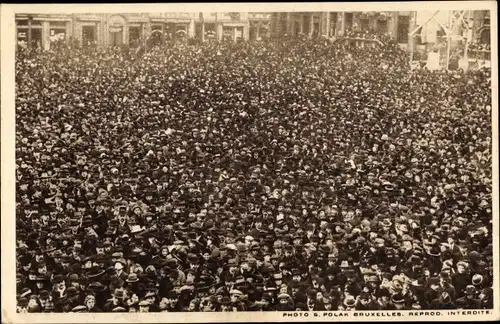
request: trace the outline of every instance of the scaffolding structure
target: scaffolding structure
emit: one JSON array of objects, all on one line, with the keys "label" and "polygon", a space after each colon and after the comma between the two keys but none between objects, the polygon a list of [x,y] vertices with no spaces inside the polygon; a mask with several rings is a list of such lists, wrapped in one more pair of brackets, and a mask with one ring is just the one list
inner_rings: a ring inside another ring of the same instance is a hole
[{"label": "scaffolding structure", "polygon": [[[457,10],[445,11],[448,15],[448,19],[447,24],[444,24],[435,17],[443,11],[438,10],[433,12],[431,16],[424,22],[413,29],[409,34],[410,58],[410,66],[414,64],[415,37],[421,35],[422,30],[431,22],[436,22],[443,31],[446,44],[445,64],[444,68],[449,69],[450,65],[450,61],[452,44],[453,40],[460,40],[465,41],[465,44],[463,54],[463,58],[465,62],[465,69],[468,69],[468,50],[471,39],[471,31],[473,27],[471,20],[472,10]],[[417,12],[412,12],[411,20],[413,21],[413,26],[417,25]]]}]

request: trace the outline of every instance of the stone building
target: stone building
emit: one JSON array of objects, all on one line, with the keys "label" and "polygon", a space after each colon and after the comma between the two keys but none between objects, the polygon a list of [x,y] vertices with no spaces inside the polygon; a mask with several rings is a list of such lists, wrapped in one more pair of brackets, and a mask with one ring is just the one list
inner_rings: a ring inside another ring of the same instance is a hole
[{"label": "stone building", "polygon": [[[278,12],[272,13],[271,20],[271,35],[274,37],[281,37],[285,35],[293,37],[301,34],[307,37],[322,37],[333,39],[345,36],[346,32],[350,30],[369,30],[380,33],[386,33],[402,45],[408,45],[410,39],[409,34],[418,26],[416,17],[420,14],[409,11],[385,11],[363,12],[347,12]],[[470,20],[472,24],[470,41],[474,42],[489,42],[490,36],[490,11],[478,10],[471,12]]]},{"label": "stone building", "polygon": [[96,14],[17,14],[15,19],[17,41],[28,46],[38,46],[44,49],[48,49],[54,40],[67,41],[74,38],[81,47],[93,44],[104,46],[127,44],[135,44],[146,38],[157,36],[161,36],[168,39],[178,39],[183,40],[191,38],[205,39],[214,38],[218,40],[233,40],[269,37],[271,13],[223,12],[216,13],[182,12],[174,13],[137,13],[115,14],[104,13]]},{"label": "stone building", "polygon": [[363,29],[372,29],[381,32],[385,32],[391,35],[396,36],[398,30],[404,27],[409,28],[409,13],[395,12],[289,12],[285,13],[272,13],[272,35],[277,36],[286,34],[292,36],[296,36],[300,34],[310,37],[324,37],[329,38],[340,37],[344,35],[346,31],[358,28]]},{"label": "stone building", "polygon": [[[409,45],[409,34],[418,26],[415,13],[408,11],[379,11],[375,12],[216,12],[135,13],[117,14],[102,13],[98,14],[16,14],[16,40],[29,46],[39,46],[47,50],[53,40],[67,41],[72,38],[82,47],[93,43],[99,46],[127,44],[136,44],[145,38],[160,37],[183,40],[191,38],[202,40],[216,39],[220,40],[256,39],[260,38],[304,35],[310,37],[324,37],[332,39],[342,37],[350,30],[370,30],[382,33],[386,33],[403,46]],[[472,11],[470,19],[473,23],[469,41],[479,43],[490,42],[490,12],[482,10]]]}]

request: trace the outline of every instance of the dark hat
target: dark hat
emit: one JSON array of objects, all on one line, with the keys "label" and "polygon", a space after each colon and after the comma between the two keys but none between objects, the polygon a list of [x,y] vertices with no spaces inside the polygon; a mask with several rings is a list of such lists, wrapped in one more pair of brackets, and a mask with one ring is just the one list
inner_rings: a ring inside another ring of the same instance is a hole
[{"label": "dark hat", "polygon": [[393,295],[391,299],[393,303],[397,304],[401,304],[404,303],[404,299],[402,295],[399,293],[394,295]]},{"label": "dark hat", "polygon": [[86,276],[90,279],[96,278],[103,275],[105,272],[105,270],[100,268],[101,267],[92,267],[86,274]]},{"label": "dark hat", "polygon": [[329,246],[327,245],[321,245],[319,248],[319,252],[324,254],[328,254],[331,253],[331,250]]},{"label": "dark hat", "polygon": [[477,290],[474,285],[467,285],[465,290],[466,290],[465,294],[468,295],[475,295],[477,294]]},{"label": "dark hat", "polygon": [[49,298],[50,295],[48,291],[46,290],[42,290],[41,292],[40,290],[39,296],[40,298],[45,299]]},{"label": "dark hat", "polygon": [[122,289],[116,288],[118,289],[115,289],[112,295],[114,297],[118,299],[123,299],[124,297],[124,290]]},{"label": "dark hat", "polygon": [[189,253],[187,256],[188,262],[192,263],[196,263],[198,262],[198,258],[197,255],[193,254],[194,253]]},{"label": "dark hat", "polygon": [[23,297],[22,297],[18,299],[17,304],[18,306],[23,307],[27,307],[29,302],[27,298]]},{"label": "dark hat", "polygon": [[441,251],[439,247],[435,246],[433,246],[428,252],[429,255],[432,256],[437,257],[441,256]]},{"label": "dark hat", "polygon": [[450,279],[450,273],[447,271],[441,271],[440,273],[440,277],[444,279]]},{"label": "dark hat", "polygon": [[53,284],[57,284],[63,282],[65,280],[63,276],[64,275],[58,274],[53,277],[52,282]]},{"label": "dark hat", "polygon": [[102,292],[106,290],[108,288],[101,283],[99,282],[92,282],[88,285],[87,290],[95,292]]},{"label": "dark hat", "polygon": [[69,287],[66,291],[66,293],[68,297],[72,297],[78,295],[78,292],[76,288],[74,287]]}]

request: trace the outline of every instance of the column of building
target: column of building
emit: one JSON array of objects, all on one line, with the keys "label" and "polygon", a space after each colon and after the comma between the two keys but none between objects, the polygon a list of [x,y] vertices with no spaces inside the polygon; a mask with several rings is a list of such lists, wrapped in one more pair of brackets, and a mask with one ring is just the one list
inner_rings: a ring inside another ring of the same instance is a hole
[{"label": "column of building", "polygon": [[308,37],[311,38],[313,34],[314,30],[314,13],[310,13],[309,16],[309,32]]},{"label": "column of building", "polygon": [[216,28],[216,35],[217,39],[219,42],[222,41],[223,37],[223,27],[222,23],[218,22],[217,21]]},{"label": "column of building", "polygon": [[322,35],[327,38],[331,37],[330,36],[330,12],[324,12],[323,15],[322,31]]},{"label": "column of building", "polygon": [[126,45],[128,45],[130,40],[129,39],[129,22],[127,17],[125,17],[125,26],[123,28],[123,43]]},{"label": "column of building", "polygon": [[284,15],[286,15],[286,27],[285,34],[290,35],[294,34],[292,32],[293,25],[292,14],[293,13],[288,12]]},{"label": "column of building", "polygon": [[388,32],[390,37],[396,38],[397,36],[397,32],[398,18],[399,16],[397,11],[394,12],[393,11],[390,20],[389,18],[388,25]]},{"label": "column of building", "polygon": [[108,39],[109,30],[107,24],[107,17],[104,15],[100,15],[100,20],[96,25],[96,41],[99,46],[103,46],[109,45],[107,37]]},{"label": "column of building", "polygon": [[304,13],[300,14],[299,19],[299,33],[302,34],[304,33],[305,16],[304,14],[303,14]]},{"label": "column of building", "polygon": [[45,20],[43,21],[42,22],[42,32],[41,30],[42,40],[41,45],[44,50],[49,50],[50,48],[50,25],[49,21]]},{"label": "column of building", "polygon": [[345,34],[345,30],[346,26],[345,25],[345,21],[346,17],[345,16],[345,12],[341,12],[340,16],[339,14],[338,16],[339,28],[337,28],[338,32],[338,36],[339,36],[343,37]]},{"label": "column of building", "polygon": [[243,29],[243,39],[245,40],[249,40],[249,34],[250,24],[248,19],[247,18],[244,26]]},{"label": "column of building", "polygon": [[196,33],[195,27],[195,23],[194,19],[191,19],[188,24],[187,29],[187,37],[190,38],[194,38]]}]

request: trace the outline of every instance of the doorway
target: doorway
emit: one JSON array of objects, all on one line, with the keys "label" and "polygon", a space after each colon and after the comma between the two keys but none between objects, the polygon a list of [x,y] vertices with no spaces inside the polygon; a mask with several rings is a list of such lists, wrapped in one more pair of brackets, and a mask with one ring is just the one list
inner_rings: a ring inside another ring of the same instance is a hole
[{"label": "doorway", "polygon": [[82,40],[83,46],[88,46],[92,45],[95,41],[96,35],[96,30],[95,32],[96,27],[94,26],[83,26],[82,31]]},{"label": "doorway", "polygon": [[123,28],[121,27],[110,27],[110,31],[109,29],[110,35],[109,34],[110,40],[110,45],[113,46],[119,46],[123,45]]}]

